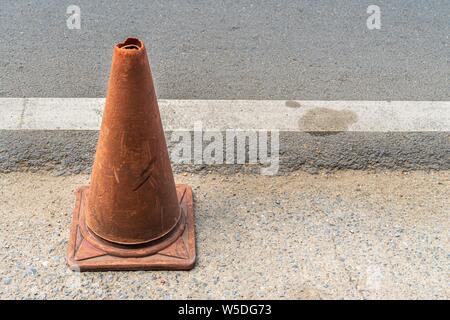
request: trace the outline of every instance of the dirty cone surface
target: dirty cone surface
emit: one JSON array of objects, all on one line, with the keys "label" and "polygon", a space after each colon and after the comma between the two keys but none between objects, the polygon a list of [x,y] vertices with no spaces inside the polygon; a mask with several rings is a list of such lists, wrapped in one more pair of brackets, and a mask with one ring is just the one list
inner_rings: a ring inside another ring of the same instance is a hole
[{"label": "dirty cone surface", "polygon": [[87,271],[102,270],[179,269],[191,269],[195,261],[194,218],[191,187],[184,185],[175,185],[161,121],[146,50],[142,41],[130,37],[126,41],[115,46],[112,63],[104,113],[93,167],[90,186],[80,187],[76,192],[76,204],[73,212],[68,253],[68,263],[73,270]]}]

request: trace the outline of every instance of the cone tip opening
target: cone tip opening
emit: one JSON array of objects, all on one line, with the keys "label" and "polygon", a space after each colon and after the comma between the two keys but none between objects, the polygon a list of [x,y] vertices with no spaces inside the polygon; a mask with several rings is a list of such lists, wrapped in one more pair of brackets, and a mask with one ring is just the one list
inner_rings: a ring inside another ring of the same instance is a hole
[{"label": "cone tip opening", "polygon": [[126,51],[130,53],[139,51],[143,49],[144,47],[144,45],[142,41],[136,38],[127,38],[125,41],[116,45],[116,48],[121,50],[122,51]]}]

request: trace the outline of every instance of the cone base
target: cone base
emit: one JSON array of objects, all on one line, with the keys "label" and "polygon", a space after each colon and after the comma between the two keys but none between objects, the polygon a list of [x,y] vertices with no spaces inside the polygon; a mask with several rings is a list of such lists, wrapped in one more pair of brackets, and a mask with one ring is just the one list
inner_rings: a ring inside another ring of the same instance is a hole
[{"label": "cone base", "polygon": [[120,270],[189,270],[194,267],[196,254],[195,245],[195,229],[192,190],[189,185],[177,185],[177,194],[184,215],[179,224],[169,235],[157,242],[152,242],[146,245],[134,246],[115,245],[90,234],[84,222],[84,214],[87,208],[86,204],[89,187],[81,187],[76,192],[76,201],[71,224],[67,259],[69,267],[75,271],[97,271]]}]

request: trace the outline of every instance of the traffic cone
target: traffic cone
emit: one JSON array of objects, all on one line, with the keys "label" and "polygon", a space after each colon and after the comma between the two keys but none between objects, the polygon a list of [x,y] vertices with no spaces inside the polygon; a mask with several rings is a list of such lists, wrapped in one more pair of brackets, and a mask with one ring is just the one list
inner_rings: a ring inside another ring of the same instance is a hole
[{"label": "traffic cone", "polygon": [[130,37],[126,41],[115,46],[114,51],[105,108],[94,162],[90,186],[81,187],[76,192],[76,205],[73,213],[68,252],[68,265],[75,270],[96,270],[191,269],[195,262],[195,243],[192,189],[186,185],[175,185],[161,121],[146,50],[142,41]]}]

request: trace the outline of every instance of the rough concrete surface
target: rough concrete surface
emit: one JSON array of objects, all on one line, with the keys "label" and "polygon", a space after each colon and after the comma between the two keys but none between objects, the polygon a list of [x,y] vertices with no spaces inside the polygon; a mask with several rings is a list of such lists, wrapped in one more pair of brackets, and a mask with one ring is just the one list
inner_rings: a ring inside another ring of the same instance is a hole
[{"label": "rough concrete surface", "polygon": [[387,172],[344,171],[331,174],[295,172],[287,176],[268,177],[256,175],[241,175],[225,176],[216,174],[196,175],[186,173],[176,175],[176,181],[191,184],[194,188],[198,257],[196,267],[190,272],[161,271],[130,272],[74,273],[67,270],[65,263],[69,226],[74,200],[73,190],[88,181],[87,175],[57,176],[51,173],[18,173],[0,174],[0,298],[8,299],[65,298],[86,299],[139,298],[165,299],[188,298],[271,298],[316,299],[428,298],[449,299],[448,274],[448,251],[450,172]]},{"label": "rough concrete surface", "polygon": [[[308,171],[348,169],[384,169],[409,170],[450,169],[450,132],[325,132],[279,132],[279,173],[283,174],[299,169]],[[97,142],[98,131],[34,130],[0,130],[0,172],[48,170],[54,170],[62,174],[90,172]],[[202,165],[174,165],[174,170],[198,172],[215,171],[222,173],[251,172],[259,173],[261,165],[248,165],[248,160],[246,165]],[[171,142],[172,132],[168,131],[165,136],[171,154],[176,142]],[[204,147],[210,142],[205,140]]]}]

